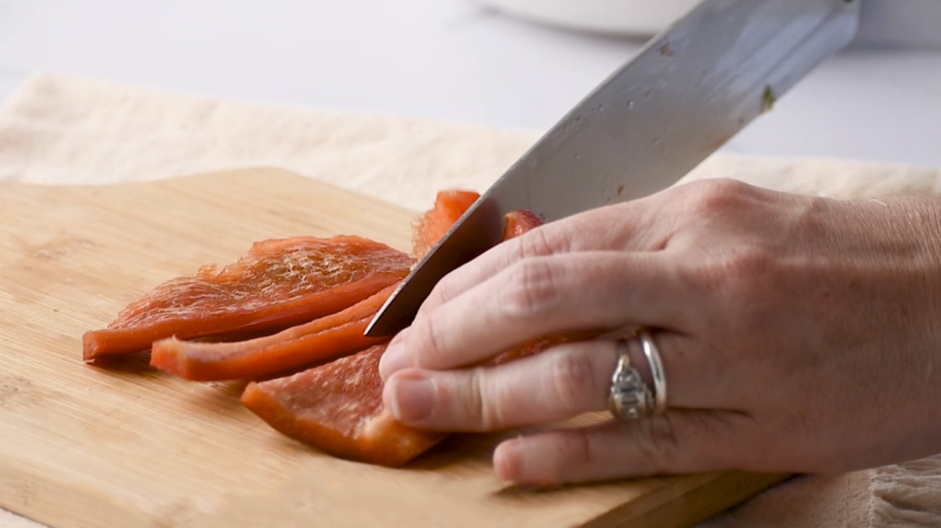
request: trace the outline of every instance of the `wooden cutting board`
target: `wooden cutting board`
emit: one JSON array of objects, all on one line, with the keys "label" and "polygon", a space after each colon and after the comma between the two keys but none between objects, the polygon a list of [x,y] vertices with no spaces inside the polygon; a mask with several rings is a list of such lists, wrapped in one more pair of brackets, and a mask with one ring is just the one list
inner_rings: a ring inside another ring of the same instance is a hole
[{"label": "wooden cutting board", "polygon": [[297,235],[359,234],[407,250],[412,212],[275,169],[252,169],[209,174],[156,182],[93,187],[55,187],[0,183],[0,506],[55,527],[129,528],[350,526],[469,527],[676,527],[693,525],[781,480],[783,476],[728,472],[639,480],[538,492],[507,488],[492,474],[489,458],[498,435],[455,435],[406,469],[386,469],[335,459],[279,435],[237,402],[243,383],[189,383],[150,369],[142,353],[108,370],[81,362],[81,333],[107,325],[121,308],[167,278],[194,272],[200,264],[233,262],[256,240]]}]

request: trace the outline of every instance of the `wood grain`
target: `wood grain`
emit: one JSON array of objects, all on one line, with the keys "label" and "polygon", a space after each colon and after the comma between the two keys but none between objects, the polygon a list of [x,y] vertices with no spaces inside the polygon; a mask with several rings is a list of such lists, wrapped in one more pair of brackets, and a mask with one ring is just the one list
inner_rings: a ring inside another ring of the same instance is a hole
[{"label": "wood grain", "polygon": [[0,183],[0,506],[58,528],[302,526],[517,527],[688,527],[781,480],[782,476],[729,472],[631,481],[536,492],[504,487],[492,473],[489,456],[498,435],[455,435],[406,469],[386,469],[335,459],[276,434],[237,402],[242,383],[189,383],[150,369],[144,355],[134,356],[103,369],[81,362],[81,333],[108,324],[121,308],[167,278],[194,272],[200,264],[232,262],[259,239],[299,235],[359,234],[407,250],[412,212],[275,169],[248,169],[145,183],[92,187],[55,187]]}]

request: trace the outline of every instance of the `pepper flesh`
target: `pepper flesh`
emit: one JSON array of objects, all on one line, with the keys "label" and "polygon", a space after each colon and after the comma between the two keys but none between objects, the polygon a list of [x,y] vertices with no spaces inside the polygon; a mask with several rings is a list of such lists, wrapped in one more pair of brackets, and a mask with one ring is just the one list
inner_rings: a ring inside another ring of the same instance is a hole
[{"label": "pepper flesh", "polygon": [[520,236],[531,230],[540,226],[544,223],[541,218],[532,212],[527,210],[515,210],[505,214],[505,225],[503,235],[503,241]]},{"label": "pepper flesh", "polygon": [[416,259],[420,259],[435,246],[438,242],[466,211],[480,198],[480,194],[472,191],[456,190],[446,190],[437,193],[434,207],[420,217],[413,228],[413,255]]},{"label": "pepper flesh", "polygon": [[249,384],[243,392],[241,402],[273,428],[283,434],[337,457],[391,467],[401,466],[440,442],[446,435],[439,433],[411,429],[395,421],[382,405],[382,381],[378,372],[379,361],[388,344],[384,343],[352,355],[287,377]]},{"label": "pepper flesh", "polygon": [[276,334],[244,341],[224,343],[210,343],[187,341],[171,338],[158,341],[153,345],[150,365],[165,371],[194,381],[212,381],[232,379],[256,379],[358,351],[380,342],[384,339],[364,336],[365,328],[397,286],[397,283],[341,311],[282,331]]},{"label": "pepper flesh", "polygon": [[247,333],[276,331],[342,310],[403,279],[414,261],[408,255],[377,242],[354,236],[339,236],[331,238],[300,237],[268,240],[255,243],[247,254],[234,263],[222,268],[214,265],[201,267],[194,276],[176,278],[164,283],[124,309],[106,329],[87,332],[83,337],[83,356],[86,361],[150,348],[154,341],[173,336],[186,339]]}]

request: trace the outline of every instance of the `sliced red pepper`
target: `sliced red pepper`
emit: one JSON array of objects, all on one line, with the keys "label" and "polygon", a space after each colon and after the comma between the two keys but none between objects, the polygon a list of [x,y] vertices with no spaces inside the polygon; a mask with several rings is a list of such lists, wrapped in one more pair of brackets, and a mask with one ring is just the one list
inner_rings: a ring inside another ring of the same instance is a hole
[{"label": "sliced red pepper", "polygon": [[533,229],[542,225],[543,223],[542,219],[531,211],[525,210],[514,210],[505,215],[505,225],[503,235],[503,241],[520,236]]},{"label": "sliced red pepper", "polygon": [[397,284],[386,288],[342,311],[282,331],[276,334],[245,341],[222,343],[193,342],[170,338],[158,341],[153,346],[150,365],[190,380],[207,381],[234,379],[256,379],[358,351],[378,343],[384,339],[366,337],[364,333],[368,324],[397,286]]},{"label": "sliced red pepper", "polygon": [[287,436],[304,442],[334,456],[374,464],[392,467],[401,466],[427,450],[444,438],[444,434],[411,429],[395,421],[382,405],[382,382],[378,372],[379,360],[387,345],[381,344],[358,353],[287,377],[249,384],[243,392],[241,402],[276,430]]},{"label": "sliced red pepper", "polygon": [[202,267],[194,276],[177,278],[164,283],[124,309],[106,329],[87,332],[83,337],[83,356],[86,361],[150,348],[154,341],[173,336],[186,339],[243,333],[276,331],[342,310],[403,279],[414,261],[409,256],[380,243],[353,236],[339,236],[330,238],[299,237],[258,242],[238,261],[222,268],[214,265]]},{"label": "sliced red pepper", "polygon": [[[381,344],[351,356],[283,378],[248,384],[240,401],[277,431],[335,456],[362,462],[393,467],[401,466],[428,450],[447,436],[441,433],[412,429],[394,420],[382,404],[382,382],[378,370],[378,364],[387,344]],[[497,365],[535,354],[567,339],[553,338],[534,340],[489,361],[484,365]],[[506,238],[518,236],[542,223],[530,213],[511,213],[507,218]]]},{"label": "sliced red pepper", "polygon": [[413,229],[413,255],[416,259],[420,259],[435,246],[438,242],[466,211],[480,198],[480,194],[472,191],[454,190],[448,190],[437,193],[434,207],[419,218]]}]

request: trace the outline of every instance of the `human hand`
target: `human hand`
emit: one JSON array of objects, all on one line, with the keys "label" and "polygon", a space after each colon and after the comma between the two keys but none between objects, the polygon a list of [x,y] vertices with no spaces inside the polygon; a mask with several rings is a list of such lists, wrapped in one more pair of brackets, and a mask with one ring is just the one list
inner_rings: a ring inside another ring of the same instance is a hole
[{"label": "human hand", "polygon": [[[737,468],[756,471],[827,472],[869,467],[941,452],[941,201],[911,197],[849,202],[778,193],[735,182],[713,180],[679,186],[644,199],[594,210],[548,225],[500,245],[440,281],[412,324],[392,341],[381,363],[385,404],[399,421],[414,427],[451,431],[488,431],[549,422],[607,408],[608,391],[617,356],[613,340],[562,344],[538,355],[495,367],[470,367],[533,338],[589,329],[614,329],[632,325],[654,328],[668,384],[666,414],[634,421],[612,421],[586,428],[554,431],[506,440],[494,452],[494,465],[499,477],[520,484],[545,485],[647,475]],[[639,350],[632,351],[632,365],[646,365]]]}]

